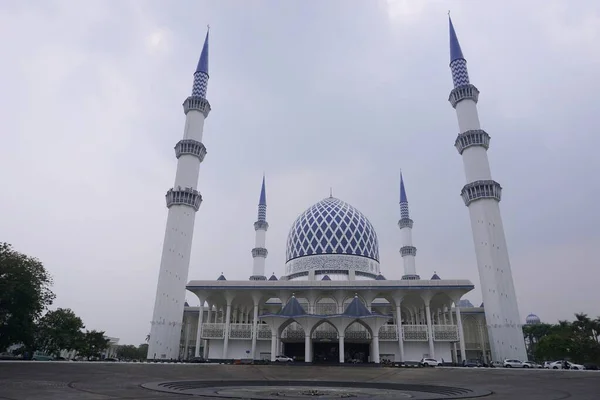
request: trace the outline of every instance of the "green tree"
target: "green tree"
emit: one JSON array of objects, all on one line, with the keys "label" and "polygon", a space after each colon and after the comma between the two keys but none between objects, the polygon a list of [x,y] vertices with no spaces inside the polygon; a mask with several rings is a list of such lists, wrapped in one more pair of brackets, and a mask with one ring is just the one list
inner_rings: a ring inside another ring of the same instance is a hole
[{"label": "green tree", "polygon": [[117,352],[117,356],[121,359],[130,359],[128,360],[138,359],[138,349],[136,346],[132,345],[122,345],[118,347]]},{"label": "green tree", "polygon": [[7,243],[0,243],[0,352],[13,344],[23,344],[26,349],[33,349],[35,345],[35,325],[37,320],[47,307],[51,305],[55,297],[50,289],[52,278],[38,259],[25,255],[16,251]]},{"label": "green tree", "polygon": [[47,312],[39,321],[37,332],[37,342],[38,348],[43,350],[49,354],[58,356],[61,350],[79,350],[82,339],[82,334],[81,330],[85,327],[82,321],[71,309],[64,309],[60,308],[56,310]]},{"label": "green tree", "polygon": [[143,343],[138,346],[138,355],[137,359],[142,360],[146,360],[148,352],[148,347],[150,346],[146,343]]},{"label": "green tree", "polygon": [[80,343],[78,350],[78,354],[84,357],[87,357],[88,360],[93,357],[99,358],[101,353],[108,348],[110,339],[105,337],[105,332],[92,330],[93,331],[86,331]]}]

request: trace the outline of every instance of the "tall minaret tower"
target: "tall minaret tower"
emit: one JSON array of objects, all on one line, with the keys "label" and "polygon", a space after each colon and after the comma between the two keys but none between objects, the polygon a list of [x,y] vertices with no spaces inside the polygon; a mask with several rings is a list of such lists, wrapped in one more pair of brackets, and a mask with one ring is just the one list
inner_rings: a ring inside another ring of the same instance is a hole
[{"label": "tall minaret tower", "polygon": [[178,160],[174,187],[166,192],[166,203],[168,210],[168,216],[162,254],[147,357],[151,359],[177,359],[179,355],[181,328],[195,219],[195,214],[198,210],[203,199],[197,188],[200,164],[205,157],[206,149],[202,142],[204,123],[211,109],[206,97],[208,78],[208,31],[194,77],[192,93],[182,104],[186,118],[183,138],[175,145],[175,154]]},{"label": "tall minaret tower", "polygon": [[400,212],[401,218],[398,222],[401,234],[401,240],[402,246],[400,250],[404,265],[404,274],[402,277],[403,280],[417,280],[421,278],[416,273],[415,259],[416,255],[416,248],[412,244],[412,234],[413,220],[410,219],[408,202],[402,174],[401,172],[400,181]]},{"label": "tall minaret tower", "polygon": [[266,280],[265,269],[266,258],[268,254],[266,247],[266,233],[269,226],[266,220],[266,208],[267,210],[266,197],[265,178],[263,174],[262,184],[258,208],[258,216],[257,220],[254,224],[256,235],[255,242],[255,246],[252,250],[253,262],[253,273],[249,280]]},{"label": "tall minaret tower", "polygon": [[480,127],[477,106],[479,90],[470,83],[465,59],[463,55],[451,19],[449,23],[450,43],[450,65],[454,87],[449,96],[449,101],[456,111],[460,133],[455,142],[455,147],[462,156],[467,183],[461,191],[461,195],[469,211],[482,292],[492,360],[500,360],[511,358],[523,360],[527,358],[516,296],[499,205],[502,189],[499,183],[492,179],[487,154],[491,137]]}]

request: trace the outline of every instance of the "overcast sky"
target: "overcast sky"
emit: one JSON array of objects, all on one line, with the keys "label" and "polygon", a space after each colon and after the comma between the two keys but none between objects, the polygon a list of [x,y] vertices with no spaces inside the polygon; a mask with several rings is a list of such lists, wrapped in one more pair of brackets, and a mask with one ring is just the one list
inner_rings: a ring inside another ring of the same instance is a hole
[{"label": "overcast sky", "polygon": [[[189,95],[207,24],[211,24],[209,100],[213,109],[205,124],[204,141],[208,151],[200,172],[199,188],[204,199],[197,217],[189,279],[216,279],[222,271],[228,279],[248,279],[252,272],[251,252],[262,173],[266,171],[268,204],[267,273],[283,274],[288,229],[299,213],[328,195],[332,185],[334,195],[360,209],[371,221],[379,236],[382,272],[389,278],[401,277],[398,193],[399,169],[403,171],[413,220],[418,272],[427,279],[436,271],[443,278],[470,279],[477,288],[465,296],[478,306],[481,296],[468,212],[459,194],[465,180],[461,158],[453,145],[458,130],[455,112],[447,100],[452,84],[449,63],[447,12],[450,8],[473,83],[481,90],[479,109],[482,126],[492,137],[489,155],[493,176],[504,188],[501,206],[522,319],[532,311],[549,323],[583,311],[597,317],[600,237],[599,129],[600,3],[592,0],[414,1],[247,1],[5,0],[0,3],[0,100],[1,146],[0,240],[12,243],[17,250],[41,259],[54,277],[55,307],[72,307],[90,329],[100,329],[126,343],[140,344],[149,331],[167,214],[164,193],[173,185],[176,163],[173,147],[183,134],[184,118],[181,103]],[[187,293],[189,303],[198,304],[193,294]]]}]

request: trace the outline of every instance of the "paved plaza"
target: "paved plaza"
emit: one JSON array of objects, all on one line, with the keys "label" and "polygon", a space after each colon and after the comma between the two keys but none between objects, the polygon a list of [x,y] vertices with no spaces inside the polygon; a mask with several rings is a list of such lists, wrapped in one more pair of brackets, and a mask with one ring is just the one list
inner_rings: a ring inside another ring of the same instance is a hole
[{"label": "paved plaza", "polygon": [[[148,364],[57,362],[0,362],[0,399],[6,400],[69,399],[88,400],[115,399],[189,399],[191,394],[205,398],[263,399],[282,398],[290,399],[310,397],[323,399],[338,398],[411,398],[418,399],[451,398],[471,398],[476,394],[493,400],[508,399],[548,400],[571,399],[597,399],[600,392],[600,373],[592,371],[568,371],[448,368],[401,368],[286,365],[275,366],[189,364]],[[180,394],[164,392],[173,389]]]}]

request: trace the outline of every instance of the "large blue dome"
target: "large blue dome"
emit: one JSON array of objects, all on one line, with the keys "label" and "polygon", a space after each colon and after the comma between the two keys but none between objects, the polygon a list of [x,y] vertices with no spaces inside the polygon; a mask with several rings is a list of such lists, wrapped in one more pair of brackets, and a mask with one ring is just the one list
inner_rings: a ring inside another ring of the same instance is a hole
[{"label": "large blue dome", "polygon": [[291,227],[287,241],[286,262],[302,257],[307,256],[326,254],[361,256],[379,262],[378,240],[374,228],[366,217],[354,207],[334,197],[324,199],[310,207],[299,216]]}]

